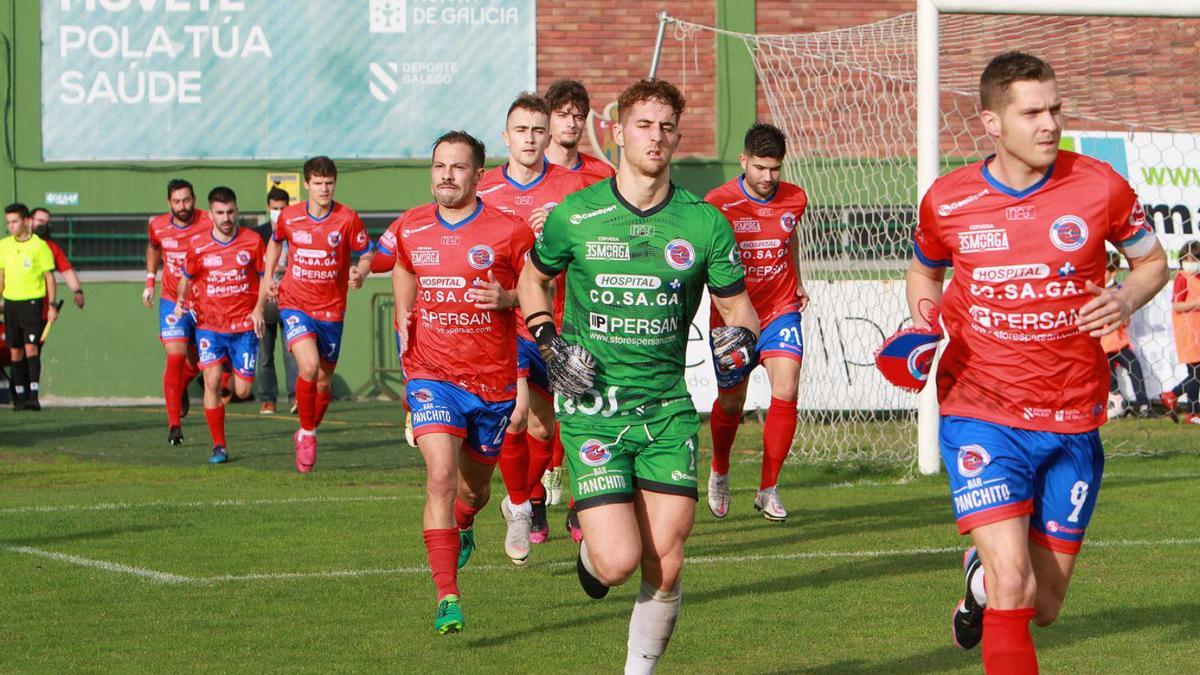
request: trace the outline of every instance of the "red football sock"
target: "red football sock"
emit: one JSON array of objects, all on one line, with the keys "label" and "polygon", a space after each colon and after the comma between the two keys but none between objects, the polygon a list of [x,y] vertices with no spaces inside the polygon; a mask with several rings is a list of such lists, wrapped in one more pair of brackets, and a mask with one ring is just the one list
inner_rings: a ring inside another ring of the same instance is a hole
[{"label": "red football sock", "polygon": [[1035,675],[1039,672],[1036,653],[1029,626],[1031,620],[1037,614],[1034,607],[1005,610],[984,608],[982,655],[985,673],[1012,675]]},{"label": "red football sock", "polygon": [[471,506],[460,499],[456,498],[454,504],[454,513],[457,526],[461,531],[472,527],[476,515],[486,504],[478,506]]},{"label": "red football sock", "polygon": [[224,447],[226,445],[225,432],[225,408],[223,405],[213,408],[205,408],[205,414],[214,445],[220,445]]},{"label": "red football sock", "polygon": [[498,463],[511,503],[518,504],[528,501],[530,496],[527,484],[529,461],[529,450],[527,445],[525,432],[516,433],[506,432]]},{"label": "red football sock", "polygon": [[456,578],[457,570],[457,560],[460,548],[459,533],[457,528],[427,529],[423,531],[424,540],[430,567],[437,592],[438,599],[450,594],[459,595]]},{"label": "red football sock", "polygon": [[551,459],[553,443],[551,439],[544,440],[536,438],[530,434],[526,434],[526,440],[528,448],[529,461],[527,475],[527,487],[531,497],[537,499],[545,499],[545,491],[540,479],[547,469]]},{"label": "red football sock", "polygon": [[725,475],[729,474],[730,453],[741,419],[741,415],[727,416],[715,401],[710,416],[710,424],[714,447],[713,451],[712,470]]},{"label": "red football sock", "polygon": [[301,429],[312,432],[316,427],[316,381],[298,377],[296,383],[296,401]]},{"label": "red football sock", "polygon": [[555,468],[561,467],[563,465],[564,457],[564,447],[559,434],[556,429],[553,439],[552,456],[550,467]]},{"label": "red football sock", "polygon": [[760,481],[760,490],[777,485],[780,471],[790,449],[797,424],[797,402],[772,397],[765,421],[763,432],[764,453]]},{"label": "red football sock", "polygon": [[181,381],[182,372],[187,359],[185,355],[167,353],[166,358],[166,363],[163,375],[163,391],[168,417],[169,426],[180,426],[180,401],[183,383]]},{"label": "red football sock", "polygon": [[321,391],[317,389],[315,401],[315,411],[314,428],[320,425],[331,400],[331,390]]}]

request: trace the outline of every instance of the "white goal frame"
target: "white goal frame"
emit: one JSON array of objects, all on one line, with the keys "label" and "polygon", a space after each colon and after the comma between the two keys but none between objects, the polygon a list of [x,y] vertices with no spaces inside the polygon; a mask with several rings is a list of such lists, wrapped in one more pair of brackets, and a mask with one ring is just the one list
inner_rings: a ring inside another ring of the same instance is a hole
[{"label": "white goal frame", "polygon": [[[917,0],[917,155],[918,201],[939,175],[939,133],[941,112],[939,106],[939,15],[944,14],[990,14],[1153,17],[1164,18],[1200,18],[1200,0]],[[936,387],[927,385],[918,398],[918,468],[922,474],[937,474],[941,463],[938,435],[939,416]]]}]

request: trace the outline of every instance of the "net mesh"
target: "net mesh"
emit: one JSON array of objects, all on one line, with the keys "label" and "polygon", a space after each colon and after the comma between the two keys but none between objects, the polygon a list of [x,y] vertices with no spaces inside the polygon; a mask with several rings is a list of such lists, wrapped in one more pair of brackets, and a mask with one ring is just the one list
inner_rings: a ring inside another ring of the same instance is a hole
[{"label": "net mesh", "polygon": [[[800,396],[800,425],[793,448],[793,458],[824,461],[916,461],[916,398],[887,385],[872,368],[874,348],[906,320],[902,274],[912,254],[910,241],[918,198],[916,183],[916,14],[908,14],[875,23],[835,31],[780,35],[739,34],[683,21],[673,23],[679,45],[694,45],[698,33],[713,31],[744,42],[753,60],[769,121],[786,131],[790,144],[783,179],[805,187],[811,202],[800,226],[800,260],[812,303],[805,315],[806,354]],[[1200,214],[1200,153],[1195,134],[1200,133],[1200,88],[1194,75],[1200,71],[1200,20],[1190,19],[984,15],[942,15],[940,22],[941,173],[991,154],[993,146],[978,120],[978,76],[993,55],[1015,48],[1041,56],[1055,67],[1064,104],[1064,146],[1111,161],[1135,185],[1165,247],[1175,255],[1181,245],[1194,237]],[[1162,295],[1135,316],[1130,335],[1142,367],[1149,402],[1184,381],[1187,371],[1177,360],[1172,338],[1169,284]],[[1163,451],[1153,423],[1134,422],[1107,441],[1111,452],[1141,453]],[[1120,368],[1117,379],[1126,404],[1138,402],[1128,374]]]}]

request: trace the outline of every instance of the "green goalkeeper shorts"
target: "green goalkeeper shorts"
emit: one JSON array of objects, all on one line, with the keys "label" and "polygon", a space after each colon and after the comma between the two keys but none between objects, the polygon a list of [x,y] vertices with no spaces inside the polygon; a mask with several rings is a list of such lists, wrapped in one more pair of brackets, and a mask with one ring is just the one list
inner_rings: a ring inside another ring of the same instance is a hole
[{"label": "green goalkeeper shorts", "polygon": [[569,417],[560,421],[560,435],[571,478],[571,488],[577,510],[612,503],[633,502],[635,488],[655,492],[687,496],[698,499],[696,461],[700,419],[694,411],[683,411],[657,420],[620,426],[595,425],[594,420],[574,420]]}]

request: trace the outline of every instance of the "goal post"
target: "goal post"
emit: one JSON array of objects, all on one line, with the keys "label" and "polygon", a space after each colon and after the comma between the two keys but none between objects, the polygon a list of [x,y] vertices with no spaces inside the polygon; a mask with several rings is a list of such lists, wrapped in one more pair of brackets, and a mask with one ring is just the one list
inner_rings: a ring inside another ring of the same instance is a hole
[{"label": "goal post", "polygon": [[[779,127],[789,136],[783,179],[800,185],[809,193],[809,206],[797,228],[800,263],[812,301],[804,317],[806,354],[801,380],[798,430],[791,456],[814,461],[906,462],[926,474],[940,471],[937,397],[931,385],[918,397],[889,386],[871,366],[872,354],[885,337],[907,321],[903,276],[911,255],[918,200],[940,174],[986,157],[995,150],[978,119],[978,76],[989,58],[1015,48],[1046,58],[1057,71],[1064,102],[1064,147],[1108,161],[1137,188],[1149,220],[1170,253],[1200,234],[1200,92],[1194,73],[1200,72],[1200,3],[1195,0],[916,0],[916,11],[863,25],[794,34],[740,33],[659,14],[659,33],[695,50],[697,32],[708,31],[742,42],[751,58],[760,92],[756,116]],[[1176,362],[1168,292],[1135,316],[1130,333],[1146,371],[1147,394],[1152,398],[1178,384],[1187,370]],[[1148,434],[1114,443],[1109,454],[1156,452]]]}]

